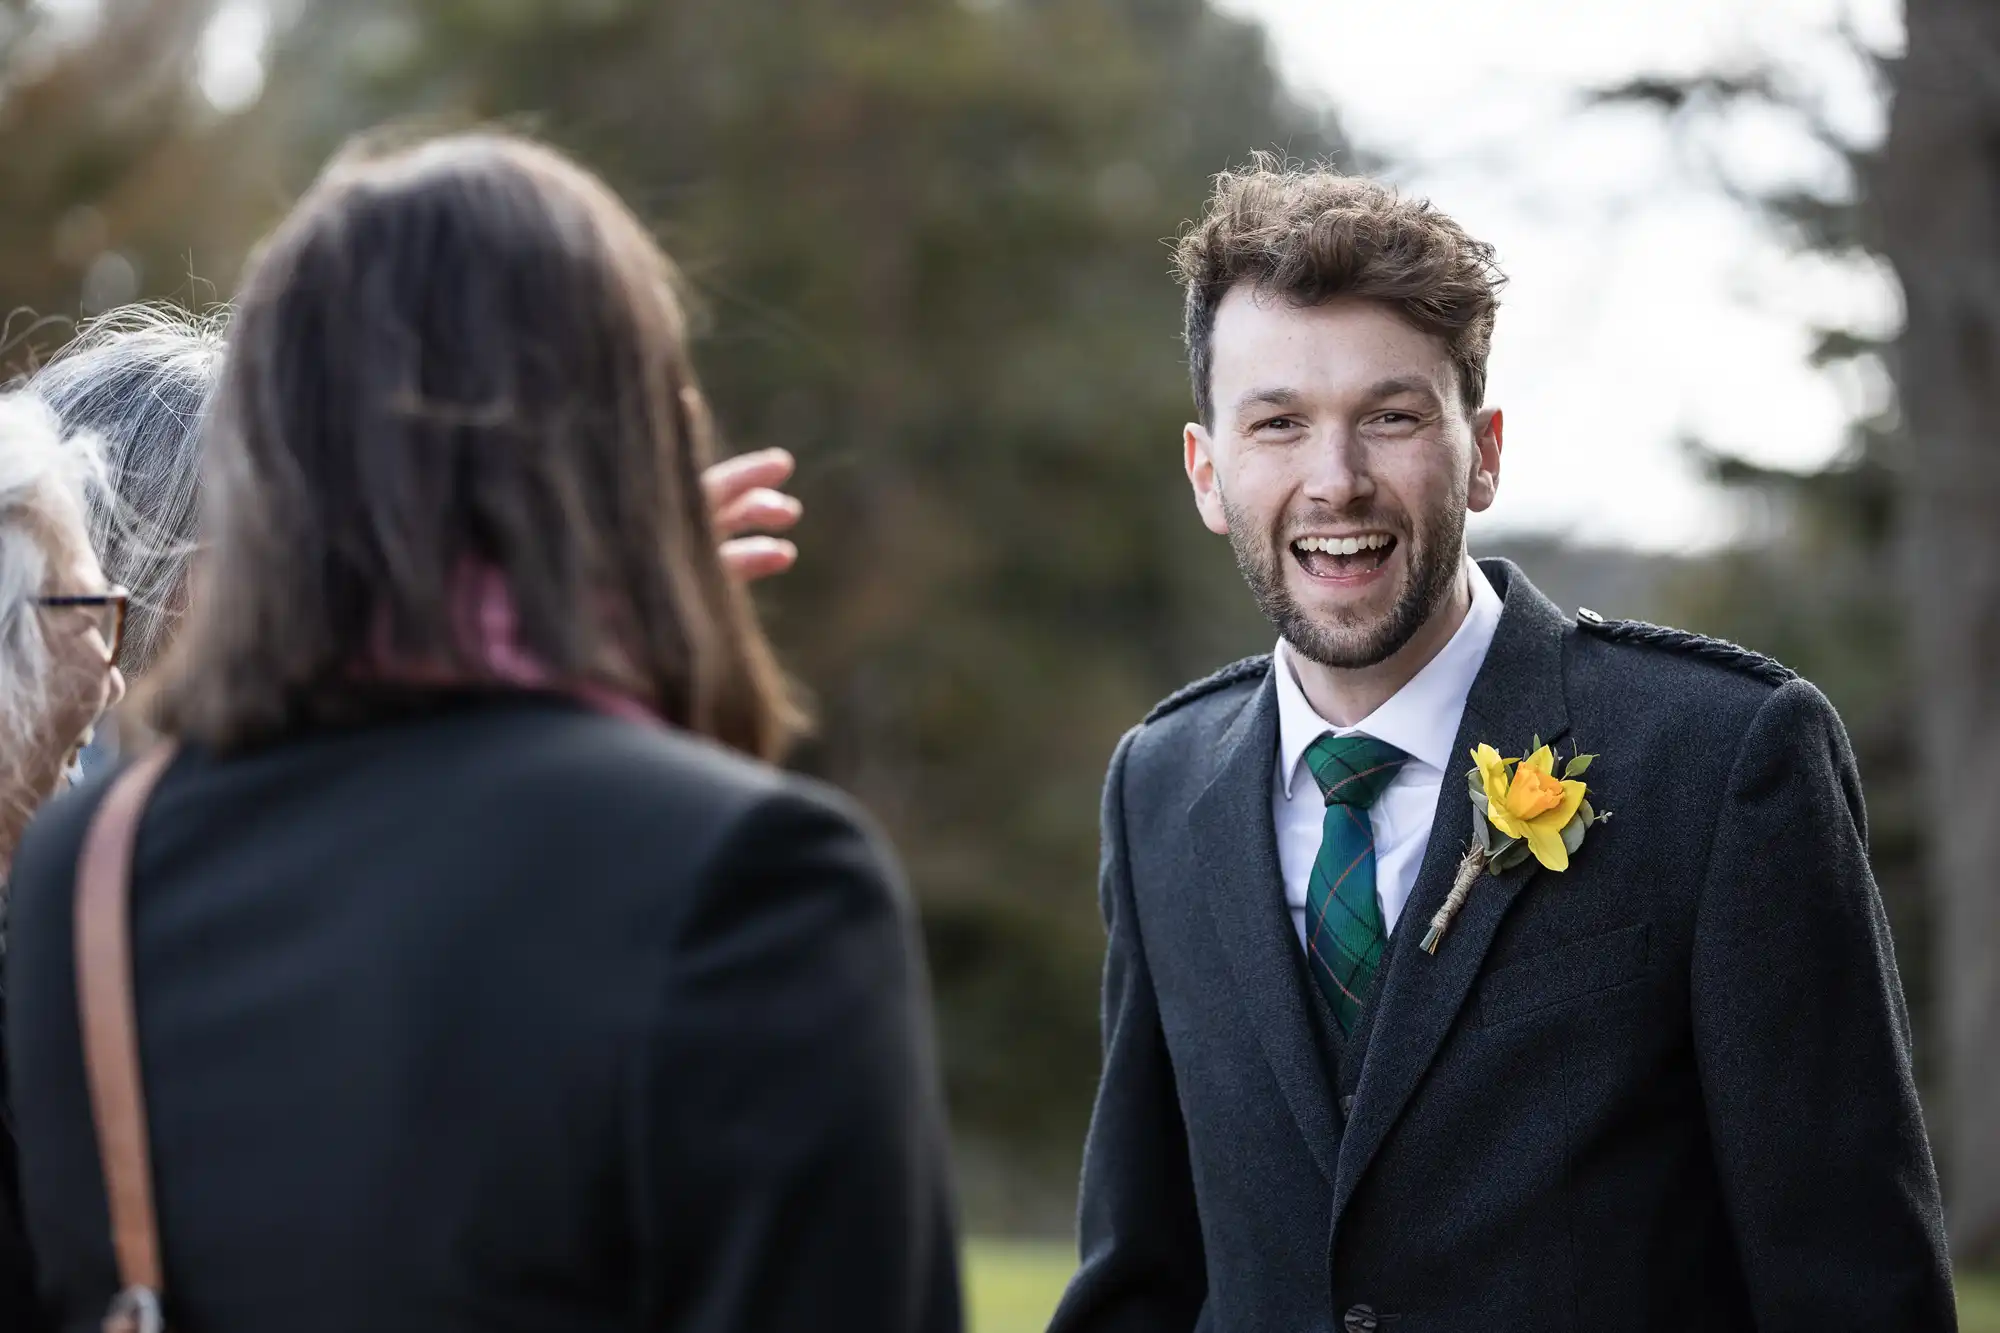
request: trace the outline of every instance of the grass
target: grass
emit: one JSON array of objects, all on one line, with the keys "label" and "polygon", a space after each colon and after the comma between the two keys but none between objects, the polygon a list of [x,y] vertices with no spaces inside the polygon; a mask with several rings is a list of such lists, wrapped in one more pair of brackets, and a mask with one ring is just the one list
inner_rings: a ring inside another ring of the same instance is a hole
[{"label": "grass", "polygon": [[1961,1274],[1957,1281],[1960,1327],[1961,1333],[2000,1333],[2000,1274],[1989,1273],[1981,1275]]},{"label": "grass", "polygon": [[1050,1317],[1075,1266],[1075,1248],[1070,1242],[974,1239],[967,1244],[965,1272],[969,1333],[1045,1333]]},{"label": "grass", "polygon": [[[975,1239],[968,1243],[965,1263],[970,1333],[1045,1333],[1049,1319],[1074,1266],[1074,1249],[1066,1242]],[[2000,1274],[1962,1275],[1958,1281],[1960,1333],[2000,1333]]]}]

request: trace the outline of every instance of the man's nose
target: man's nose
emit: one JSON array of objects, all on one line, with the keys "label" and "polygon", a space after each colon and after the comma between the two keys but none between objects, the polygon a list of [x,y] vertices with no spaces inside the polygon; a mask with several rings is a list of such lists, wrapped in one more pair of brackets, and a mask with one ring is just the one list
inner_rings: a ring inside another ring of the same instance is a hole
[{"label": "man's nose", "polygon": [[1371,496],[1375,489],[1364,444],[1350,428],[1336,427],[1310,443],[1306,473],[1302,480],[1302,490],[1307,498],[1334,508],[1342,508]]}]

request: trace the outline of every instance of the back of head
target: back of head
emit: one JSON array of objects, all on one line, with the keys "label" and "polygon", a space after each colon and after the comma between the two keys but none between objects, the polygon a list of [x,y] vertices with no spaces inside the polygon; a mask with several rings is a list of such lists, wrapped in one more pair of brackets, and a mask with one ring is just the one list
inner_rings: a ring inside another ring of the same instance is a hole
[{"label": "back of head", "polygon": [[698,476],[712,452],[672,267],[637,220],[600,181],[551,149],[503,135],[478,134],[338,158],[252,260],[210,422],[204,507],[209,551],[160,720],[169,731],[221,747],[255,743],[299,726],[367,717],[381,676],[410,666],[457,681],[495,678],[468,590],[498,585],[506,594],[513,644],[556,677],[632,695],[675,724],[767,758],[781,745],[789,720],[769,646],[719,559]]},{"label": "back of head", "polygon": [[108,580],[129,590],[132,599],[120,659],[129,675],[146,671],[168,646],[185,603],[187,569],[196,544],[200,447],[203,416],[222,358],[224,329],[220,318],[191,319],[165,307],[133,306],[111,312],[93,321],[30,381],[29,388],[58,414],[66,431],[88,432],[102,441],[114,490],[93,501],[90,531]]}]

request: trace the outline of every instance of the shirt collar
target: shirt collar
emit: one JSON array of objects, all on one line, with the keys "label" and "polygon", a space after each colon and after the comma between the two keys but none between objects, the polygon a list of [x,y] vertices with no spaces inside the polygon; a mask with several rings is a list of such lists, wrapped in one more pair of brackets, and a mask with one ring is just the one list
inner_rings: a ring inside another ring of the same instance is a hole
[{"label": "shirt collar", "polygon": [[1322,735],[1362,733],[1397,747],[1417,762],[1441,772],[1448,768],[1468,696],[1499,625],[1502,603],[1482,570],[1471,560],[1466,561],[1472,601],[1464,621],[1441,651],[1393,696],[1353,727],[1337,727],[1323,719],[1307,700],[1295,674],[1289,646],[1281,638],[1273,654],[1279,716],[1279,783],[1288,800],[1306,749]]}]

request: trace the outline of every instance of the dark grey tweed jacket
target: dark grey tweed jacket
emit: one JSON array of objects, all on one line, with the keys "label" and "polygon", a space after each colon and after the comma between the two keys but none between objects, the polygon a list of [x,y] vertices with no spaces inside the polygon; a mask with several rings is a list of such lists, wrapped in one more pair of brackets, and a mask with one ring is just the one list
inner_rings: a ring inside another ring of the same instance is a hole
[{"label": "dark grey tweed jacket", "polygon": [[1283,1330],[1287,1333],[1728,1330],[1951,1330],[1955,1323],[1938,1190],[1912,1077],[1910,1034],[1887,925],[1868,866],[1862,793],[1843,727],[1823,695],[1776,664],[1728,646],[1640,626],[1567,622],[1510,564],[1486,563],[1505,610],[1456,743],[1520,753],[1533,735],[1602,755],[1588,776],[1599,805],[1614,810],[1562,875],[1527,867],[1479,881],[1434,957],[1416,947],[1471,836],[1466,784],[1449,774],[1420,876],[1353,1037],[1342,1043],[1308,978],[1283,898],[1270,809],[1277,717],[1268,659],[1241,664],[1167,702],[1117,747],[1104,797],[1101,897],[1107,928],[1103,1077],[1085,1155],[1080,1216],[1082,1266],[1055,1319],[1055,1333]]}]

